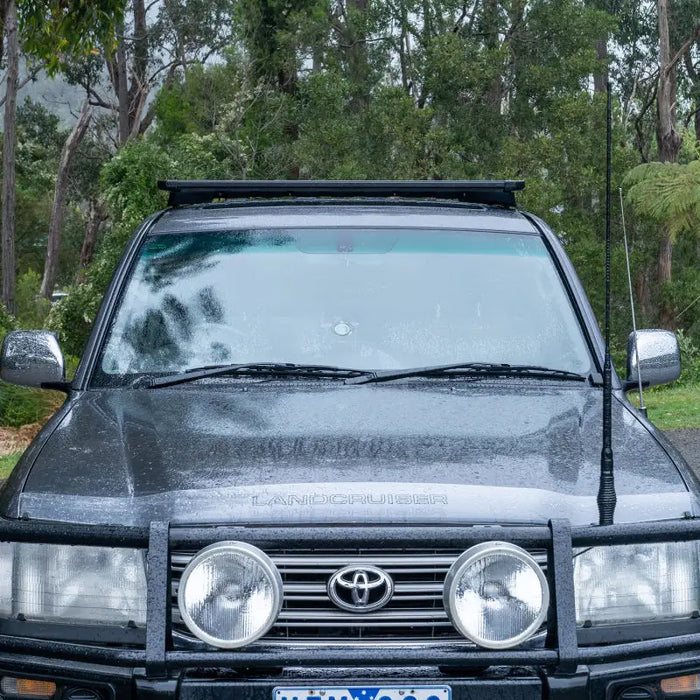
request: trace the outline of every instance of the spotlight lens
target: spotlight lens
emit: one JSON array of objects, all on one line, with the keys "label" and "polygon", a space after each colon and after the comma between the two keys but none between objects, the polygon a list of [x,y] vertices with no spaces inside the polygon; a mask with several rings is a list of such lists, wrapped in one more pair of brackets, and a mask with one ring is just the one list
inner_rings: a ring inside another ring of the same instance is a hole
[{"label": "spotlight lens", "polygon": [[534,634],[545,619],[549,598],[547,582],[537,562],[524,550],[509,543],[493,542],[475,546],[461,555],[448,572],[444,592],[444,603],[449,616],[456,628],[467,638],[484,647],[496,649],[509,648],[521,643]]},{"label": "spotlight lens", "polygon": [[193,634],[207,643],[223,648],[235,648],[244,646],[264,635],[277,619],[282,603],[282,584],[280,575],[272,561],[260,550],[244,543],[234,542],[222,542],[202,549],[190,562],[183,573],[178,594],[178,603],[183,620]]}]

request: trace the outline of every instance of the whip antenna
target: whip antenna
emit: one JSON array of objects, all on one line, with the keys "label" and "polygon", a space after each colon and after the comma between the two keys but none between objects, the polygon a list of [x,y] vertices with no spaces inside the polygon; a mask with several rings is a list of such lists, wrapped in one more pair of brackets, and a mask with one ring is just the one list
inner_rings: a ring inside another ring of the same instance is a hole
[{"label": "whip antenna", "polygon": [[614,485],[612,442],[611,438],[612,428],[611,410],[612,404],[612,374],[610,350],[610,287],[611,265],[611,169],[612,129],[611,82],[607,81],[606,134],[606,201],[605,224],[605,318],[604,322],[605,350],[603,377],[603,414],[602,437],[601,466],[599,488],[597,499],[600,525],[612,525],[617,498]]},{"label": "whip antenna", "polygon": [[637,346],[637,333],[634,303],[633,287],[631,277],[630,258],[629,253],[623,202],[622,188],[619,188],[620,204],[625,252],[629,291],[634,342],[634,353],[637,366],[638,384],[638,388],[640,399],[639,411],[646,417],[647,411],[644,401],[642,383],[641,370]]}]

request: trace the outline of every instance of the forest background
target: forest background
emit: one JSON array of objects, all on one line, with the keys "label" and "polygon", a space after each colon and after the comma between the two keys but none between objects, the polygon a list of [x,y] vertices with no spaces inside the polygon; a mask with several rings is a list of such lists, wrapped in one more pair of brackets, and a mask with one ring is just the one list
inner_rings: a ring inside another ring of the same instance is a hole
[{"label": "forest background", "polygon": [[[155,183],[159,178],[525,179],[518,205],[544,218],[564,243],[600,319],[603,302],[605,138],[605,92],[608,79],[613,87],[613,324],[615,359],[622,359],[631,321],[622,233],[624,202],[639,327],[664,327],[678,332],[685,366],[682,382],[661,396],[660,418],[673,428],[700,424],[700,0],[97,0],[0,0],[3,132],[0,338],[10,328],[49,328],[58,333],[64,352],[76,363],[110,277],[131,231],[144,217],[166,204]],[[0,426],[40,422],[57,403],[55,395],[1,385]],[[71,89],[72,113],[26,91],[47,77]]]}]

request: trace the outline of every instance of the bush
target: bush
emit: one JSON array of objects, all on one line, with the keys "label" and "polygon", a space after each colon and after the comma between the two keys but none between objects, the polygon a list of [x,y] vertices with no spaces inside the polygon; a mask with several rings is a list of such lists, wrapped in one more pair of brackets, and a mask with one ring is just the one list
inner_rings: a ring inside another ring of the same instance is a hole
[{"label": "bush", "polygon": [[86,272],[84,280],[72,286],[68,295],[52,306],[46,325],[58,335],[63,351],[71,355],[80,356],[89,335],[103,296],[123,251],[134,230],[146,216],[162,208],[166,202],[166,195],[157,188],[157,180],[168,176],[169,156],[147,140],[142,140],[126,147],[104,167],[102,174],[102,190],[111,212],[111,227],[104,236],[95,259]]},{"label": "bush", "polygon": [[694,343],[691,337],[681,330],[677,330],[677,336],[681,352],[681,359],[683,371],[680,379],[680,383],[687,384],[700,383],[700,349]]},{"label": "bush", "polygon": [[39,329],[43,328],[51,306],[50,301],[40,296],[41,276],[35,271],[30,269],[18,278],[16,289],[17,320],[19,327],[29,329]]},{"label": "bush", "polygon": [[101,284],[97,290],[94,280],[73,286],[68,295],[53,305],[47,319],[47,327],[57,334],[63,352],[70,355],[79,357],[89,336],[95,316],[99,307],[104,289]]},{"label": "bush", "polygon": [[16,329],[16,320],[13,315],[10,314],[2,303],[0,303],[0,343],[3,340],[5,335],[10,331]]},{"label": "bush", "polygon": [[5,426],[16,427],[31,423],[42,423],[57,408],[57,401],[55,393],[39,389],[31,389],[2,383],[0,387],[0,424]]}]

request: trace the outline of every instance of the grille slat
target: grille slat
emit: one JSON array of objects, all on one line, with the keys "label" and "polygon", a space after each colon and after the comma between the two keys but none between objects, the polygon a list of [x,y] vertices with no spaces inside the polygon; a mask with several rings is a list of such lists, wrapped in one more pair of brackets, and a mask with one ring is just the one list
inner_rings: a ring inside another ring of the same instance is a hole
[{"label": "grille slat", "polygon": [[[420,593],[425,592],[426,594],[435,593],[443,594],[443,582],[425,582],[408,582],[404,583],[400,582],[395,583],[395,594],[399,594]],[[302,594],[318,594],[326,596],[328,586],[324,583],[285,583],[284,587],[285,595]]]},{"label": "grille slat", "polygon": [[[297,622],[294,623],[294,627],[299,629],[308,628],[332,628],[340,630],[344,628],[351,629],[359,629],[357,622],[341,622],[330,620],[317,620],[319,621]],[[408,624],[404,621],[392,620],[384,621],[366,622],[360,626],[364,630],[374,632],[378,630],[383,630],[383,637],[390,636],[386,634],[387,629],[394,628],[394,634],[398,635],[396,629],[406,629]],[[425,628],[441,627],[452,628],[452,623],[448,620],[443,621],[412,621],[410,625],[410,629],[417,628],[421,628],[421,637],[425,636]],[[290,625],[278,623],[274,627],[281,627],[285,629]],[[454,639],[461,638],[455,634]],[[351,638],[356,635],[349,635]],[[363,638],[367,637],[366,633]]]},{"label": "grille slat", "polygon": [[[392,566],[410,567],[435,566],[441,565],[448,569],[456,558],[452,556],[426,555],[419,556],[387,555],[383,556],[379,553],[374,555],[369,554],[363,555],[350,555],[346,557],[341,556],[313,555],[313,563],[306,564],[306,566],[331,566],[335,569],[354,564],[373,564],[388,568]],[[296,556],[271,556],[278,568],[289,566],[295,567],[304,565]]]},{"label": "grille slat", "polygon": [[336,609],[322,609],[312,610],[281,610],[278,620],[301,621],[319,621],[326,620],[330,623],[339,622],[352,623],[352,626],[364,626],[374,622],[391,621],[397,621],[412,622],[416,620],[428,620],[447,619],[446,612],[434,609],[416,610],[409,609],[387,610],[363,614],[359,620],[358,615],[353,613],[346,613]]}]

